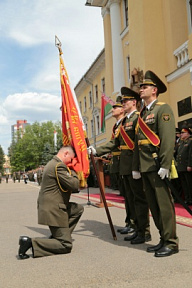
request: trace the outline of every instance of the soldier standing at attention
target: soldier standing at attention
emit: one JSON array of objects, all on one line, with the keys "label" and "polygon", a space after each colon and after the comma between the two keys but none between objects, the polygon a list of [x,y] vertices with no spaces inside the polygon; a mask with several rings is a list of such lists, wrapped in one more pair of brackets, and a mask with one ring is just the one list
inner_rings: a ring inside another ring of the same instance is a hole
[{"label": "soldier standing at attention", "polygon": [[10,174],[6,173],[6,183],[8,183],[9,175]]},{"label": "soldier standing at attention", "polygon": [[39,165],[39,167],[37,171],[37,180],[39,187],[41,185],[42,177],[42,169]]},{"label": "soldier standing at attention", "polygon": [[[137,101],[139,98],[139,94],[132,90],[126,87],[122,87],[121,89],[123,108],[126,115],[121,122],[121,124],[115,136],[114,140],[112,140],[105,145],[98,147],[95,151],[94,147],[90,146],[89,148],[93,153],[99,156],[109,152],[118,147],[120,147],[121,151],[120,158],[120,174],[123,178],[123,182],[125,193],[125,201],[126,213],[129,213],[132,222],[127,233],[133,232],[135,233],[124,238],[125,241],[131,241],[131,244],[140,244],[151,240],[149,225],[149,213],[148,204],[145,198],[141,177],[141,175],[138,176],[137,179],[133,179],[132,174],[132,163],[134,151],[135,129],[138,117],[138,113],[136,107]],[[124,234],[121,230],[120,234]],[[136,230],[135,232],[133,230],[134,227]]]},{"label": "soldier standing at attention", "polygon": [[[169,105],[157,101],[159,93],[164,93],[167,89],[163,82],[151,71],[147,71],[145,74],[144,80],[140,87],[140,98],[145,101],[145,106],[142,110],[138,119],[138,123],[136,139],[136,146],[133,163],[133,177],[141,171],[145,192],[155,224],[160,234],[160,242],[156,245],[147,248],[147,252],[155,252],[155,257],[162,257],[169,256],[179,251],[178,246],[178,238],[176,234],[176,222],[174,204],[170,191],[163,179],[169,176],[169,170],[170,170],[173,157],[175,141],[175,122],[173,112]],[[160,168],[156,167],[152,154],[157,152]]]},{"label": "soldier standing at attention", "polygon": [[78,222],[82,214],[84,209],[82,205],[70,201],[71,192],[78,192],[79,184],[79,180],[76,173],[68,168],[67,165],[71,164],[73,159],[75,156],[75,150],[70,146],[63,146],[48,164],[45,166],[43,176],[42,183],[38,199],[38,223],[40,224],[49,226],[52,236],[51,238],[47,239],[35,238],[31,238],[27,236],[21,236],[19,240],[19,246],[18,259],[26,259],[30,257],[26,253],[28,249],[32,248],[33,256],[34,258],[39,257],[70,253],[72,249],[72,241],[71,234]]},{"label": "soldier standing at attention", "polygon": [[20,170],[17,174],[17,178],[19,183],[20,183],[21,175]]},{"label": "soldier standing at attention", "polygon": [[14,184],[16,180],[16,174],[17,173],[13,172],[13,180]]},{"label": "soldier standing at attention", "polygon": [[185,196],[185,200],[186,204],[191,205],[192,205],[192,139],[190,139],[191,133],[191,132],[187,125],[186,125],[182,127],[180,144],[178,147],[176,160],[177,162],[177,169],[181,183],[183,191]]},{"label": "soldier standing at attention", "polygon": [[[122,185],[122,178],[119,174],[119,170],[120,158],[121,151],[120,151],[119,147],[112,151],[112,157],[110,167],[110,178],[112,181],[112,186],[111,188],[115,190],[119,190],[121,195],[123,196]],[[124,111],[122,107],[121,98],[121,96],[118,96],[116,100],[116,103],[111,107],[113,107],[112,112],[112,118],[113,116],[116,120],[116,122],[114,126],[113,126],[111,139],[114,139],[121,122],[124,116]]]}]

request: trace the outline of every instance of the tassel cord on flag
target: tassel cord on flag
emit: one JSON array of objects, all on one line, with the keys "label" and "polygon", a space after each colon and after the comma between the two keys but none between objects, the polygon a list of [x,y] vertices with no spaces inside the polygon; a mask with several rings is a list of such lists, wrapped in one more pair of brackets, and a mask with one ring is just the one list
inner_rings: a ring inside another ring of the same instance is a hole
[{"label": "tassel cord on flag", "polygon": [[[114,240],[118,240],[117,239],[115,231],[110,214],[107,203],[105,196],[104,190],[102,185],[101,182],[97,169],[94,157],[92,153],[90,154],[91,162],[92,162],[95,173],[98,183],[100,189],[100,193],[102,198],[105,209],[107,215],[111,230],[113,237]],[[86,140],[87,146],[88,148],[90,145],[89,140],[88,138],[84,139]]]}]

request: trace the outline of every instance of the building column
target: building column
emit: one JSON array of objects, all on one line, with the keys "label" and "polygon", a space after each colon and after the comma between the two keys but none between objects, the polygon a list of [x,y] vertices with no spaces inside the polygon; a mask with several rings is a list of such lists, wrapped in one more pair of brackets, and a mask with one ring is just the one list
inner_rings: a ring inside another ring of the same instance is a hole
[{"label": "building column", "polygon": [[110,10],[111,28],[112,44],[113,67],[113,75],[114,89],[114,93],[119,93],[121,88],[121,87],[125,85],[124,75],[123,56],[122,43],[120,35],[121,31],[121,25],[120,4],[120,0],[110,0],[108,4],[108,6]]}]

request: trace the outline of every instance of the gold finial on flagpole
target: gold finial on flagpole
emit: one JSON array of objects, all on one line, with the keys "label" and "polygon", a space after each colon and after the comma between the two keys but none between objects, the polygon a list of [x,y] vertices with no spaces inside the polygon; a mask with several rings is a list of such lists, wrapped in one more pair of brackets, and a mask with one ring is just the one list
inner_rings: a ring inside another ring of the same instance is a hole
[{"label": "gold finial on flagpole", "polygon": [[62,49],[61,48],[62,44],[58,37],[55,35],[55,46],[58,48],[60,55],[63,54]]}]

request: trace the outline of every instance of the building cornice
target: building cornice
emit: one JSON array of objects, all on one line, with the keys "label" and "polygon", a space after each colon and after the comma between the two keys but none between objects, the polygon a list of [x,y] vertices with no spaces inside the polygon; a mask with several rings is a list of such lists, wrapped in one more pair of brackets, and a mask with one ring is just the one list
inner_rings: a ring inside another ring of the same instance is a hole
[{"label": "building cornice", "polygon": [[166,76],[167,82],[170,83],[176,80],[177,79],[190,71],[192,74],[192,61],[191,59],[188,63],[181,67],[171,73],[167,75]]},{"label": "building cornice", "polygon": [[110,14],[110,9],[109,8],[105,6],[105,7],[102,8],[101,13],[101,14],[103,18],[107,15]]},{"label": "building cornice", "polygon": [[89,6],[100,7],[104,7],[106,4],[108,0],[87,0],[85,4],[85,6]]},{"label": "building cornice", "polygon": [[77,84],[74,89],[76,93],[77,94],[81,94],[82,91],[90,84],[85,81],[86,78],[90,83],[93,83],[93,81],[100,72],[104,69],[105,65],[105,49],[103,49],[95,60],[90,67]]},{"label": "building cornice", "polygon": [[108,8],[109,7],[113,4],[117,4],[115,3],[120,4],[121,0],[109,0],[107,4]]}]

